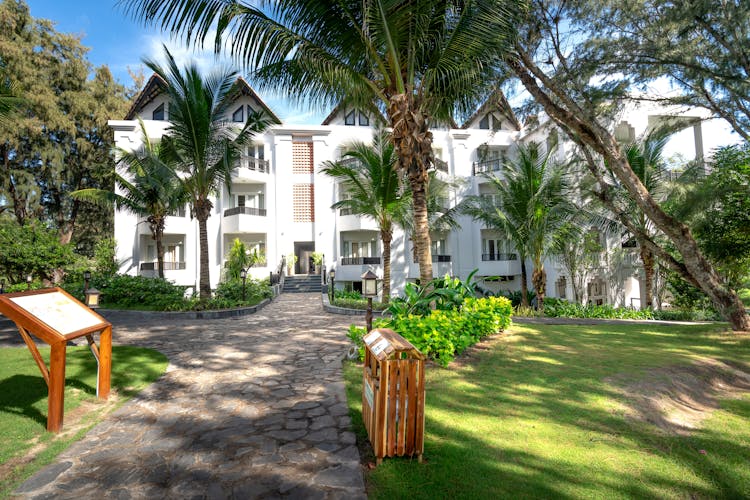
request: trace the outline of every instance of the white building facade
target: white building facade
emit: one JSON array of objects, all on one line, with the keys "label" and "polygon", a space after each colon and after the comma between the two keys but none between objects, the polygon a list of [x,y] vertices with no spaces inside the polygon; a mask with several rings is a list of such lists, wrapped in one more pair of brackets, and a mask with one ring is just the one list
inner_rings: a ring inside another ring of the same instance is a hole
[{"label": "white building facade", "polygon": [[[214,201],[214,209],[208,221],[211,288],[218,285],[229,249],[237,238],[266,258],[250,270],[251,275],[260,279],[278,270],[284,256],[290,264],[297,256],[291,272],[298,274],[313,273],[312,252],[324,253],[324,269],[335,269],[337,286],[361,287],[360,276],[370,268],[382,277],[381,243],[375,221],[330,208],[342,194],[335,181],[319,172],[323,162],[339,160],[345,147],[355,141],[371,142],[376,118],[352,110],[336,108],[320,126],[286,126],[280,122],[255,139],[254,145],[248,148],[232,178],[231,190],[224,189]],[[534,141],[551,149],[561,161],[571,152],[572,145],[552,138],[564,136],[547,123],[532,128],[522,126],[507,106],[491,98],[462,127],[433,129],[433,139],[438,175],[461,181],[446,202],[453,207],[469,195],[492,195],[491,185],[483,174],[497,171],[504,160],[513,156],[518,144]],[[504,241],[501,234],[463,215],[458,230],[432,234],[433,273],[436,277],[448,274],[464,279],[474,270],[487,289],[519,290],[521,265],[518,255]],[[708,114],[634,105],[627,109],[615,129],[619,139],[634,139],[659,123],[660,117],[680,115],[691,124],[669,146],[689,160],[700,159],[721,142],[724,129],[719,123],[704,120]],[[197,287],[199,272],[198,226],[187,208],[167,218],[164,238],[166,278],[178,284]],[[153,76],[124,120],[111,120],[116,147],[134,151],[143,145],[138,118],[143,120],[149,137],[159,139],[169,127],[167,98],[157,78]],[[600,270],[594,272],[587,285],[587,301],[639,307],[642,273],[635,248],[616,271],[603,255]],[[146,222],[132,214],[120,211],[115,213],[115,237],[123,274],[156,276],[156,249]],[[392,291],[397,294],[420,274],[408,233],[397,229],[392,240]],[[276,117],[243,79],[226,121],[243,123],[249,111],[263,110]],[[570,279],[555,257],[547,260],[547,296],[573,299]],[[602,242],[607,249],[622,244],[616,237]]]}]

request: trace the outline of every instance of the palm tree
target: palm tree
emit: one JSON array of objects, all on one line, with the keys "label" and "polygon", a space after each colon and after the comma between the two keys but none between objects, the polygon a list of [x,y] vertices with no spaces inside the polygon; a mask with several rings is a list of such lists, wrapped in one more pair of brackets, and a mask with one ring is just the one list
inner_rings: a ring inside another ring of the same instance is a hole
[{"label": "palm tree", "polygon": [[[654,133],[649,134],[641,140],[627,145],[624,149],[625,155],[631,168],[655,200],[661,202],[665,200],[669,194],[668,183],[668,176],[663,155],[663,151],[669,137],[669,133],[660,132],[658,128]],[[641,306],[642,309],[653,309],[653,289],[656,260],[653,253],[637,233],[635,237],[639,247],[640,257],[644,271],[644,299]],[[644,234],[655,237],[657,232],[655,226],[642,210],[623,192],[623,198],[634,223]]]},{"label": "palm tree", "polygon": [[20,89],[18,83],[6,76],[0,61],[0,121],[6,120],[22,105],[24,101],[20,94]]},{"label": "palm tree", "polygon": [[501,178],[492,174],[486,175],[497,194],[493,200],[487,197],[471,197],[465,202],[464,211],[499,232],[518,252],[521,263],[521,284],[522,304],[527,306],[527,274],[525,263],[527,257],[531,259],[533,266],[532,283],[535,290],[538,310],[542,311],[546,285],[546,272],[543,265],[545,257],[554,250],[556,239],[561,229],[572,215],[572,208],[567,195],[567,183],[562,166],[550,159],[550,155],[540,156],[538,144],[531,143],[527,146],[519,147],[517,158],[505,163],[501,170]]},{"label": "palm tree", "polygon": [[183,187],[191,203],[192,213],[198,221],[200,254],[199,293],[202,302],[211,298],[209,267],[207,221],[213,207],[212,197],[225,185],[230,188],[232,174],[236,168],[243,147],[253,135],[266,129],[270,122],[260,113],[252,113],[239,131],[226,125],[228,107],[231,103],[232,90],[238,75],[232,71],[221,71],[204,78],[194,63],[180,70],[170,52],[164,47],[167,63],[166,70],[150,59],[143,62],[166,83],[166,89],[169,99],[169,114],[170,124],[162,141],[166,154],[181,176]]},{"label": "palm tree", "polygon": [[173,213],[187,202],[180,180],[172,167],[165,161],[164,154],[159,142],[152,141],[148,136],[144,123],[139,120],[143,139],[143,148],[135,151],[119,150],[118,164],[124,168],[122,174],[116,171],[115,178],[116,185],[123,194],[95,188],[79,190],[72,193],[73,198],[103,205],[114,205],[119,209],[128,211],[140,217],[145,217],[157,250],[158,276],[164,279],[164,255],[163,238],[166,217]]},{"label": "palm tree", "polygon": [[391,254],[391,243],[395,225],[402,225],[407,212],[410,199],[408,193],[400,189],[399,176],[396,168],[397,160],[394,147],[386,133],[378,130],[373,137],[373,144],[356,143],[343,153],[343,160],[339,162],[326,162],[321,172],[339,181],[343,192],[348,195],[332,205],[333,209],[347,209],[354,215],[358,215],[373,219],[377,223],[383,247],[383,290],[382,303],[388,303],[390,298]]},{"label": "palm tree", "polygon": [[251,6],[232,0],[122,0],[127,10],[135,17],[161,26],[193,43],[202,44],[216,26],[214,45],[217,51],[224,49],[255,70],[254,77],[259,87],[285,93],[317,106],[343,104],[362,110],[384,109],[393,132],[392,137],[398,157],[397,165],[410,184],[416,225],[414,234],[419,260],[421,281],[427,284],[432,278],[427,200],[428,172],[433,163],[431,123],[451,123],[454,113],[468,113],[489,93],[495,82],[493,74],[501,58],[509,52],[525,3],[512,0],[485,0],[467,1],[413,0],[408,2],[388,0],[262,0]]}]

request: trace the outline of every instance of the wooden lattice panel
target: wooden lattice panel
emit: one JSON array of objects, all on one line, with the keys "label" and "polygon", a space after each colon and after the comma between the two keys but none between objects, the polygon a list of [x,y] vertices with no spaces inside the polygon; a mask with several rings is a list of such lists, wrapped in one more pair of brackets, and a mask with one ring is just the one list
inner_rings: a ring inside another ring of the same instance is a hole
[{"label": "wooden lattice panel", "polygon": [[314,173],[313,158],[313,142],[293,142],[292,147],[292,152],[293,174],[303,174]]},{"label": "wooden lattice panel", "polygon": [[309,184],[293,184],[293,218],[294,222],[314,222],[314,194],[313,185],[308,183]]}]

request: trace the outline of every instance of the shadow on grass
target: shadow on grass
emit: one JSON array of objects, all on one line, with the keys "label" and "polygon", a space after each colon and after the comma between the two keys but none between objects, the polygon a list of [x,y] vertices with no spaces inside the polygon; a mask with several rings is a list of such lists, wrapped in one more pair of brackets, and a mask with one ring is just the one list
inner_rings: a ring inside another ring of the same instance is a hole
[{"label": "shadow on grass", "polygon": [[46,427],[46,414],[42,414],[34,405],[40,401],[47,398],[47,387],[41,376],[37,377],[28,375],[14,375],[9,378],[0,380],[0,413],[7,413],[27,417]]},{"label": "shadow on grass", "polygon": [[[750,341],[732,335],[704,334],[700,328],[606,326],[602,327],[550,326],[515,328],[506,337],[492,342],[492,347],[446,370],[431,365],[428,369],[425,454],[427,465],[401,459],[387,460],[368,475],[369,491],[373,498],[400,497],[421,498],[447,497],[468,498],[512,497],[559,498],[602,497],[716,497],[747,498],[750,494],[750,478],[746,466],[750,459],[750,402],[747,398],[722,402],[720,424],[708,424],[686,436],[667,433],[650,424],[626,418],[630,396],[605,381],[615,375],[639,379],[655,367],[689,364],[708,356],[744,366],[746,373]],[[361,387],[361,376],[347,369],[349,383]],[[362,418],[357,414],[353,420],[358,427]],[[366,439],[360,426],[357,436]],[[350,389],[350,397],[358,391]]]}]

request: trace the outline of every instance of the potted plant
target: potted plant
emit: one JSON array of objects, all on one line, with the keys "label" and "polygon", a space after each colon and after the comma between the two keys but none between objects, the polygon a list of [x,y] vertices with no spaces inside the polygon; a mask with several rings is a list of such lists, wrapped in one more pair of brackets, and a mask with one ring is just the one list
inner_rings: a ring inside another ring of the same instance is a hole
[{"label": "potted plant", "polygon": [[320,272],[322,264],[323,264],[323,254],[319,252],[313,252],[311,255],[312,262],[314,266],[314,272]]},{"label": "potted plant", "polygon": [[287,255],[286,259],[287,271],[287,275],[291,275],[293,274],[294,266],[296,263],[298,259],[296,255],[293,253],[291,253]]}]

